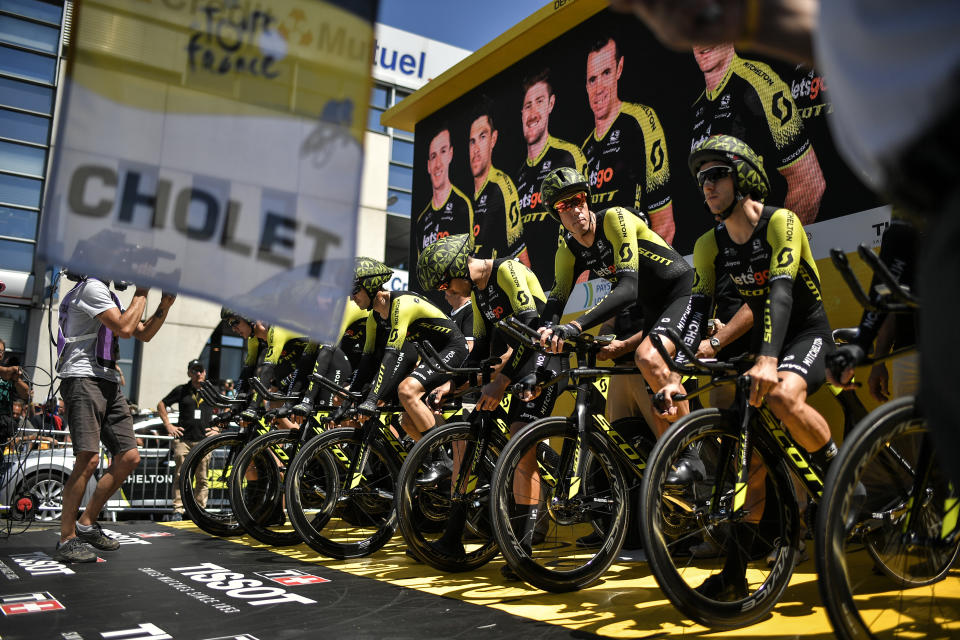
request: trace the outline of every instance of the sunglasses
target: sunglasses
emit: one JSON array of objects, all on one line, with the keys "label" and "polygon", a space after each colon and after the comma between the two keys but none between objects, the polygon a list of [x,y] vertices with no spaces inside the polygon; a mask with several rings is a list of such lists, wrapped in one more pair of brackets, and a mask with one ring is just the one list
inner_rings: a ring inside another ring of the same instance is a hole
[{"label": "sunglasses", "polygon": [[357,294],[364,289],[362,284],[358,282],[359,283],[356,283],[352,290],[351,295],[352,296]]},{"label": "sunglasses", "polygon": [[731,167],[725,166],[715,166],[697,172],[697,182],[701,188],[708,181],[714,184],[720,180],[728,176],[732,173]]},{"label": "sunglasses", "polygon": [[436,286],[436,290],[440,291],[444,291],[448,289],[451,283],[452,279],[450,276],[446,280],[440,283]]},{"label": "sunglasses", "polygon": [[232,328],[235,328],[241,321],[239,318],[233,317],[227,321],[228,326]]},{"label": "sunglasses", "polygon": [[558,201],[554,203],[554,208],[559,214],[583,206],[586,201],[586,194],[581,192],[567,198]]}]

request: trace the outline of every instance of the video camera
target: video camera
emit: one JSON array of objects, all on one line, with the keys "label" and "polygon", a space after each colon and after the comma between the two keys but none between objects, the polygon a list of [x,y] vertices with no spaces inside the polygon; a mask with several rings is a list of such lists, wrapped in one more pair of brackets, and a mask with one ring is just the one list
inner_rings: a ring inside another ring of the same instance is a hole
[{"label": "video camera", "polygon": [[[104,229],[92,237],[78,242],[71,261],[83,264],[98,264],[103,266],[103,271],[110,272],[121,271],[127,273],[132,272],[139,273],[152,278],[158,278],[178,283],[182,271],[178,268],[168,273],[159,273],[154,269],[160,259],[176,260],[176,254],[159,249],[127,243],[124,232]],[[64,273],[70,281],[79,282],[89,276],[68,270]],[[115,290],[122,291],[136,283],[123,280],[113,280]]]}]

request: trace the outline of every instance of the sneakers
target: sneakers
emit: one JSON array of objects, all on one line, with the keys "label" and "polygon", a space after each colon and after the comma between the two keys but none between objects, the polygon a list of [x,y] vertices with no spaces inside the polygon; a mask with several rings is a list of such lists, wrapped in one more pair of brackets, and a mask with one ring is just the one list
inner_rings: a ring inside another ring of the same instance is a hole
[{"label": "sneakers", "polygon": [[692,557],[701,559],[710,558],[716,558],[725,555],[725,550],[712,539],[714,538],[705,537],[703,541],[689,548],[689,552]]},{"label": "sneakers", "polygon": [[581,537],[576,540],[576,547],[583,549],[597,549],[601,548],[605,540],[604,537],[595,532],[591,533]]},{"label": "sneakers", "polygon": [[685,488],[691,485],[695,482],[703,480],[706,474],[704,465],[699,456],[696,452],[688,448],[681,455],[678,459],[673,469],[669,472],[664,480],[664,486],[672,488]]},{"label": "sneakers", "polygon": [[164,517],[164,521],[169,522],[178,522],[183,520],[183,513],[175,512]]},{"label": "sneakers", "polygon": [[424,473],[415,480],[415,484],[419,487],[425,487],[436,486],[443,480],[452,477],[452,468],[448,467],[443,461],[436,461],[426,465]]},{"label": "sneakers", "polygon": [[745,599],[748,595],[747,588],[747,583],[745,577],[728,583],[726,578],[722,573],[718,573],[709,577],[699,586],[695,588],[698,593],[706,598],[720,602],[732,602]]},{"label": "sneakers", "polygon": [[57,542],[56,548],[55,559],[67,563],[83,563],[96,562],[98,558],[97,554],[93,550],[88,544],[79,538],[72,538],[64,543]]},{"label": "sneakers", "polygon": [[118,541],[105,535],[101,527],[98,523],[94,523],[86,532],[81,531],[79,527],[76,527],[76,533],[78,538],[97,549],[107,551],[114,551],[118,549],[120,545]]},{"label": "sneakers", "polygon": [[[808,561],[810,558],[807,549],[806,544],[804,540],[799,540],[799,543],[797,553],[795,557],[795,565],[799,565],[800,563]],[[767,555],[766,560],[767,566],[772,568],[776,561],[779,549],[776,547]]]},{"label": "sneakers", "polygon": [[523,580],[518,574],[516,574],[509,564],[504,564],[500,570],[501,575],[505,581],[510,582],[518,582]]}]

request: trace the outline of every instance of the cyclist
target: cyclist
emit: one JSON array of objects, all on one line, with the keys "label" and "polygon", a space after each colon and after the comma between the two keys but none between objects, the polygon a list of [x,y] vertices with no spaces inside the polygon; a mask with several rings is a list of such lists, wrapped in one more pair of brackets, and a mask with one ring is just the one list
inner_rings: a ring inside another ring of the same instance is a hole
[{"label": "cyclist", "polygon": [[[840,347],[827,360],[827,375],[831,382],[852,389],[853,368],[863,361],[876,340],[875,356],[886,355],[892,347],[905,347],[916,343],[915,314],[890,316],[886,314],[865,310],[860,322],[856,338]],[[916,277],[917,247],[920,240],[920,233],[913,219],[896,206],[892,211],[890,225],[883,234],[879,257],[899,283],[905,284],[915,291]],[[917,356],[913,354],[894,361],[895,396],[917,393]],[[874,398],[881,402],[889,399],[888,375],[885,364],[879,363],[872,368],[868,381],[868,387]],[[876,300],[880,295],[877,290],[879,279],[875,276],[869,291],[871,300]]]},{"label": "cyclist", "polygon": [[[361,309],[372,310],[367,320],[364,356],[351,386],[362,386],[373,380],[363,402],[358,407],[361,421],[376,413],[378,402],[395,387],[406,414],[402,424],[408,435],[416,441],[430,428],[436,424],[438,418],[422,399],[425,394],[448,381],[449,375],[423,364],[416,365],[415,358],[404,352],[404,345],[417,341],[429,342],[444,362],[455,367],[462,363],[468,352],[465,338],[456,324],[429,301],[407,291],[391,292],[382,288],[394,273],[392,269],[372,258],[358,257],[355,264],[355,278],[351,298]],[[378,357],[377,342],[383,344],[382,357]]]},{"label": "cyclist", "polygon": [[[341,323],[340,339],[334,345],[321,344],[318,350],[312,366],[313,373],[321,375],[338,385],[344,385],[352,373],[354,365],[341,346],[345,344],[355,353],[358,335],[365,335],[365,323],[369,313],[360,309],[352,300],[348,300]],[[317,405],[332,406],[334,393],[312,379],[308,382],[304,397],[291,410],[293,421],[298,423],[315,412]],[[347,331],[351,332],[350,338],[347,342]]]},{"label": "cyclist", "polygon": [[[695,282],[683,340],[695,348],[700,344],[718,279],[730,278],[750,306],[759,328],[753,334],[752,350],[758,357],[747,374],[752,378],[749,403],[757,408],[764,402],[810,455],[823,474],[837,451],[828,423],[806,400],[825,380],[825,356],[834,349],[831,332],[821,300],[819,275],[806,236],[797,216],[790,210],[762,204],[769,191],[769,182],[760,157],[747,145],[733,136],[717,135],[702,142],[689,154],[688,167],[700,186],[709,212],[723,221],[698,239],[694,250]],[[747,596],[746,567],[762,514],[765,472],[754,458],[748,483],[747,505],[752,507],[732,537],[723,571],[707,579],[697,590],[707,597],[717,600],[736,600]],[[685,459],[678,463],[674,477],[703,476],[702,468]],[[664,387],[665,403],[672,404],[672,394],[684,392],[679,384]]]},{"label": "cyclist", "polygon": [[[680,377],[670,371],[651,343],[649,334],[663,334],[666,327],[682,327],[688,307],[694,272],[683,258],[636,214],[626,207],[614,206],[594,213],[588,206],[590,187],[585,177],[573,168],[562,167],[553,171],[544,179],[541,189],[542,198],[551,215],[563,224],[555,260],[555,281],[542,316],[554,322],[560,317],[577,275],[584,271],[612,282],[612,290],[591,308],[571,322],[541,329],[541,341],[557,352],[561,342],[620,313],[633,302],[639,307],[647,327],[646,334],[634,351],[634,359],[644,378],[655,392]],[[671,422],[687,412],[687,405],[680,405],[661,415],[654,414],[653,427],[658,435],[663,433]],[[673,343],[664,337],[668,350],[675,352]]]},{"label": "cyclist", "polygon": [[[464,366],[475,366],[491,355],[501,357],[501,365],[494,378],[483,386],[480,397],[476,404],[478,410],[495,410],[502,400],[507,388],[513,382],[526,379],[531,387],[536,383],[532,375],[539,366],[551,366],[547,357],[516,342],[496,329],[496,323],[513,316],[531,328],[540,326],[540,312],[545,304],[545,296],[537,278],[530,269],[515,259],[479,259],[470,256],[470,237],[462,234],[440,239],[427,247],[418,259],[418,276],[424,290],[451,290],[463,297],[470,296],[473,304],[473,327],[475,344]],[[514,482],[523,489],[523,496],[515,496],[526,512],[528,525],[522,540],[529,553],[532,547],[538,516],[539,477],[536,472],[536,457],[531,455],[518,466],[524,482]],[[534,392],[524,394],[523,401],[511,403],[508,416],[512,434],[528,423],[551,414],[558,390],[554,384],[535,396]],[[453,512],[442,537],[435,543],[453,554],[463,554],[461,534],[466,513]],[[505,564],[501,571],[507,579],[518,579]]]},{"label": "cyclist", "polygon": [[[310,370],[319,346],[307,338],[294,332],[253,319],[223,306],[221,316],[234,333],[247,340],[247,353],[241,378],[241,388],[249,377],[256,376],[269,388],[282,389],[287,393],[298,393],[307,377],[301,372]],[[253,393],[249,405],[241,415],[244,420],[256,420],[255,406],[260,401]],[[284,428],[293,428],[293,424],[285,419],[278,425]]]}]

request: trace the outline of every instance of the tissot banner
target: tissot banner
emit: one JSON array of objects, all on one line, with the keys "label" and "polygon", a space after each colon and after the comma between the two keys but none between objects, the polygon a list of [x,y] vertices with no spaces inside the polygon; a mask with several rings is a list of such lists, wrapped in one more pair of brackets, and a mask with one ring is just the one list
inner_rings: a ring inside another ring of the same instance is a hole
[{"label": "tissot banner", "polygon": [[[715,223],[686,164],[691,147],[714,134],[731,134],[748,142],[762,157],[773,189],[766,203],[790,208],[799,215],[819,259],[836,243],[851,250],[859,243],[876,239],[886,211],[874,212],[880,203],[849,170],[836,153],[824,120],[832,109],[828,79],[817,71],[788,65],[725,45],[680,52],[666,50],[634,17],[603,10],[417,124],[411,234],[411,265],[425,246],[443,235],[470,232],[480,257],[518,255],[529,262],[546,289],[552,282],[559,223],[547,216],[539,192],[544,175],[560,166],[571,166],[585,174],[591,186],[590,208],[596,211],[615,204],[646,212],[653,228],[684,255],[691,254],[696,238]],[[857,217],[841,225],[830,223],[857,213]]]},{"label": "tissot banner", "polygon": [[205,298],[322,339],[332,339],[338,325],[318,318],[340,317],[351,280],[366,108],[369,97],[376,1],[277,0],[272,2],[86,0],[78,4],[51,187],[47,196],[40,252],[47,262],[104,278],[121,279]]}]

